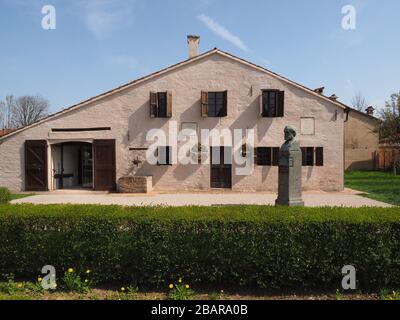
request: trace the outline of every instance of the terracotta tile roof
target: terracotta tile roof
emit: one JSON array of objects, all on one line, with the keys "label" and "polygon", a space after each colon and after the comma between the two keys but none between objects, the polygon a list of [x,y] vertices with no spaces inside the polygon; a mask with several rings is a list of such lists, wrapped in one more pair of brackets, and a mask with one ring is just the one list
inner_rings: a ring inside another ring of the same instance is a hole
[{"label": "terracotta tile roof", "polygon": [[[148,75],[127,83],[118,87],[93,97],[74,105],[57,112],[46,117],[30,125],[14,130],[13,134],[16,134],[31,127],[38,125],[46,121],[62,115],[67,112],[71,111],[108,96],[119,92],[139,83],[146,81],[170,71],[185,65],[199,60],[213,54],[219,54],[240,62],[257,69],[288,83],[308,92],[313,95],[321,98],[334,104],[342,109],[348,108],[348,106],[338,100],[334,101],[328,97],[313,90],[307,87],[289,79],[256,64],[219,49],[215,48],[213,49],[178,63],[155,72]],[[0,134],[0,140],[3,138]]]},{"label": "terracotta tile roof", "polygon": [[15,129],[0,129],[0,137],[2,137],[10,133],[15,131]]}]

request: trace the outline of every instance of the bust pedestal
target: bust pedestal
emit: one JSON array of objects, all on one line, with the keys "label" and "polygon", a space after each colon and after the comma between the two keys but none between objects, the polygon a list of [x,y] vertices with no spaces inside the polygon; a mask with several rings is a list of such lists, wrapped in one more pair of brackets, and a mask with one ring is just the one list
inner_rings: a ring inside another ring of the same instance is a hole
[{"label": "bust pedestal", "polygon": [[279,166],[278,189],[278,197],[276,201],[276,205],[291,206],[304,206],[304,203],[302,199],[302,155],[299,143],[296,141],[292,143],[285,143],[280,150],[279,155]]}]

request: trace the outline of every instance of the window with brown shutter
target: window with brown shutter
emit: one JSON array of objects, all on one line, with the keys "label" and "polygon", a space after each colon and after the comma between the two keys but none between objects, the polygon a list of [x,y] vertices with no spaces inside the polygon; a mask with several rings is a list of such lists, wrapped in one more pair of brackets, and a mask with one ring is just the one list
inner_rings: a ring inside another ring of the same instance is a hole
[{"label": "window with brown shutter", "polygon": [[272,166],[279,166],[279,153],[280,149],[279,147],[275,147],[273,148],[272,149]]},{"label": "window with brown shutter", "polygon": [[323,149],[325,148],[321,147],[317,147],[316,150],[316,166],[324,166],[324,158]]},{"label": "window with brown shutter", "polygon": [[166,165],[172,165],[172,147],[170,146],[159,146],[157,150],[157,154],[158,160],[157,165],[161,166]]},{"label": "window with brown shutter", "polygon": [[323,148],[321,147],[315,147],[317,148],[311,147],[303,147],[301,148],[302,154],[302,166],[323,166],[324,159],[323,156]]},{"label": "window with brown shutter", "polygon": [[263,91],[261,91],[261,93],[259,97],[259,114],[262,118],[264,114],[264,98]]},{"label": "window with brown shutter", "polygon": [[260,112],[263,117],[284,117],[284,91],[274,90],[267,89],[269,90],[262,90],[260,101]]},{"label": "window with brown shutter", "polygon": [[278,166],[279,164],[279,154],[280,148],[278,147],[257,147],[256,150],[255,155],[256,153],[255,163],[259,166]]},{"label": "window with brown shutter", "polygon": [[258,166],[271,166],[272,162],[271,163],[272,157],[271,152],[271,148],[267,147],[258,147],[256,150],[257,158],[257,162],[256,162]]},{"label": "window with brown shutter", "polygon": [[157,97],[158,95],[158,102],[157,117],[160,118],[166,118],[167,116],[167,93],[165,92],[158,92]]},{"label": "window with brown shutter", "polygon": [[313,166],[314,164],[314,148],[312,147],[307,147],[306,150],[306,166]]},{"label": "window with brown shutter", "polygon": [[154,118],[157,117],[158,107],[158,96],[156,92],[150,92],[150,117]]},{"label": "window with brown shutter", "polygon": [[150,116],[153,118],[168,118],[172,117],[172,93],[170,92],[151,92],[150,95]]},{"label": "window with brown shutter", "polygon": [[201,112],[203,117],[227,117],[227,107],[228,95],[228,91],[224,91],[222,92],[202,92],[201,103],[202,107]]},{"label": "window with brown shutter", "polygon": [[285,96],[285,92],[283,91],[279,91],[278,94],[277,111],[277,117],[284,117],[284,108]]},{"label": "window with brown shutter", "polygon": [[302,166],[306,166],[306,149],[305,147],[301,147],[302,159]]},{"label": "window with brown shutter", "polygon": [[208,117],[208,92],[201,91],[201,116],[204,117]]},{"label": "window with brown shutter", "polygon": [[171,118],[172,116],[172,92],[168,91],[167,92],[167,109],[166,116],[167,118]]}]

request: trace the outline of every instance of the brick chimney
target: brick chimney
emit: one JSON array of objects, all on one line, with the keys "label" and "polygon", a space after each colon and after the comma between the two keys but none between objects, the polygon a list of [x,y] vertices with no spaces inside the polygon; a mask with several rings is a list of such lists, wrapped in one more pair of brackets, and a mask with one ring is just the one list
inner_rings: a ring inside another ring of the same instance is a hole
[{"label": "brick chimney", "polygon": [[339,97],[335,94],[333,94],[328,98],[334,101],[337,101]]},{"label": "brick chimney", "polygon": [[372,106],[369,106],[366,110],[367,115],[373,116],[374,115],[374,111],[376,109]]},{"label": "brick chimney", "polygon": [[323,94],[324,92],[325,87],[321,87],[314,90],[314,91],[319,94]]},{"label": "brick chimney", "polygon": [[199,52],[199,49],[200,37],[195,35],[188,35],[187,38],[188,47],[189,51],[189,58],[193,58],[197,56]]}]

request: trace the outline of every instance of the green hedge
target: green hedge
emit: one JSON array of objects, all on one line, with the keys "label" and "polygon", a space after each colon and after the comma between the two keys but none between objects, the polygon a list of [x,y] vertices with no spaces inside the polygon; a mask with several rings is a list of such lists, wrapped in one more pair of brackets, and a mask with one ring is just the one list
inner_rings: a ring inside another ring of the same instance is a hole
[{"label": "green hedge", "polygon": [[0,273],[12,273],[17,276],[36,277],[43,265],[54,265],[59,272],[71,266],[78,269],[91,268],[102,282],[135,283],[146,286],[160,286],[182,275],[192,283],[244,286],[273,289],[278,288],[317,288],[335,289],[341,286],[341,270],[344,265],[356,266],[359,288],[367,289],[389,287],[400,287],[400,208],[369,208],[355,209],[333,208],[280,208],[256,206],[227,207],[141,208],[128,208],[113,206],[79,206],[63,205],[55,206],[5,205],[0,207]]},{"label": "green hedge", "polygon": [[5,204],[11,201],[11,192],[7,189],[8,188],[0,187],[0,204]]}]

